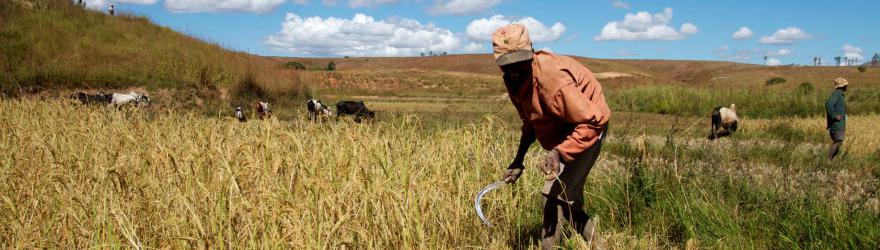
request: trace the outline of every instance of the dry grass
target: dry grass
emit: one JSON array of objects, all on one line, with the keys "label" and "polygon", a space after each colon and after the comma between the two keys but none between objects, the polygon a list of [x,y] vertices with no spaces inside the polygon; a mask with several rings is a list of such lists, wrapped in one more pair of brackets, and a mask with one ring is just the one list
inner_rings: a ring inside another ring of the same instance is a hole
[{"label": "dry grass", "polygon": [[[408,116],[366,124],[336,123],[313,124],[299,120],[273,120],[239,123],[228,117],[83,107],[60,101],[0,101],[0,248],[104,247],[217,248],[487,248],[533,247],[540,219],[539,190],[541,175],[531,167],[517,185],[505,187],[487,197],[484,207],[495,224],[504,226],[492,230],[481,225],[471,207],[476,190],[495,180],[512,155],[518,133],[515,126],[488,115],[473,124],[426,129],[432,122],[445,123],[446,119],[426,121]],[[817,190],[822,193],[851,192],[850,196],[819,207],[803,207],[792,202],[739,201],[716,182],[758,180],[751,188],[775,190],[777,178],[759,176],[788,176],[803,168],[753,163],[765,170],[757,174],[735,166],[745,159],[720,149],[746,145],[777,150],[763,143],[724,141],[719,145],[681,141],[682,150],[700,152],[714,148],[706,158],[682,159],[681,173],[692,181],[660,178],[670,168],[663,141],[647,143],[647,138],[631,140],[640,133],[637,128],[618,126],[609,138],[608,146],[590,178],[587,206],[601,216],[598,238],[609,248],[726,247],[743,240],[754,246],[796,246],[796,243],[774,242],[774,234],[750,235],[749,230],[767,230],[788,225],[812,232],[799,217],[777,218],[731,208],[730,204],[747,204],[768,209],[799,209],[814,217],[861,216],[861,209],[876,209],[876,200],[862,201],[875,182],[871,176],[829,173],[828,178],[806,173],[797,174],[798,182],[806,185],[777,189],[788,197],[802,197],[808,194],[791,190]],[[630,147],[642,147],[651,158],[643,161],[649,184],[643,191],[629,189],[634,179]],[[862,219],[849,226],[833,218],[829,235],[807,236],[807,242],[835,245],[847,230],[835,228],[869,226],[876,221]],[[635,202],[647,193],[656,193],[653,208],[640,208]],[[867,207],[847,212],[823,207],[864,203]],[[527,166],[535,165],[541,157],[541,150],[530,151]],[[584,248],[586,242],[576,237],[565,242],[568,247]],[[839,190],[832,187],[854,180],[863,184]],[[764,191],[737,191],[742,195],[763,197]],[[674,215],[681,209],[694,209],[693,215]],[[876,121],[877,117],[852,117],[860,122]],[[665,117],[650,118],[636,114],[641,119],[669,119]]]},{"label": "dry grass", "polygon": [[[474,191],[495,178],[509,153],[513,140],[495,141],[494,123],[454,130],[420,133],[418,122],[366,125],[340,124],[325,127],[298,121],[290,123],[275,120],[242,124],[229,118],[202,118],[191,115],[160,114],[154,117],[145,113],[86,108],[59,102],[3,101],[0,105],[0,132],[1,185],[0,240],[3,246],[16,248],[117,246],[251,248],[385,247],[389,246],[442,248],[505,244],[508,238],[495,235],[498,231],[484,230],[471,209]],[[490,201],[491,217],[502,221],[513,220],[513,208],[498,208],[500,200]],[[534,195],[512,196],[508,192],[504,204],[517,206],[535,203]],[[531,182],[528,190],[537,190],[538,182]],[[511,132],[501,132],[502,137],[511,137]]]},{"label": "dry grass", "polygon": [[[844,146],[847,151],[859,157],[865,157],[880,154],[880,115],[876,114],[861,115],[849,116],[847,121],[846,136]],[[743,121],[743,124],[749,124],[743,128],[748,131],[769,131],[780,125],[788,125],[801,131],[806,134],[817,135],[826,142],[830,142],[830,138],[826,129],[826,122],[824,117],[816,117],[812,118],[788,118],[771,120],[769,119],[755,119]]]},{"label": "dry grass", "polygon": [[[866,88],[880,86],[880,70],[869,70],[861,74],[855,67],[790,67],[786,66],[774,67],[728,62],[704,61],[600,59],[577,57],[595,73],[615,72],[619,74],[637,75],[641,77],[624,77],[617,79],[608,79],[602,80],[625,86],[638,85],[648,83],[671,84],[680,84],[691,87],[710,87],[731,85],[736,86],[763,87],[766,80],[772,77],[785,77],[788,82],[773,88],[793,89],[803,82],[810,82],[819,88],[830,86],[833,78],[844,77],[854,83],[852,88]],[[314,67],[322,67],[331,61],[336,62],[340,71],[378,71],[391,69],[398,70],[411,70],[457,72],[498,77],[500,72],[491,55],[482,54],[478,55],[458,55],[427,57],[385,58],[274,58],[280,62],[295,61]]]},{"label": "dry grass", "polygon": [[[73,1],[61,0],[26,0],[21,2],[0,2],[0,15],[5,19],[0,29],[0,51],[5,57],[0,62],[0,91],[7,96],[27,95],[44,91],[80,89],[114,89],[145,88],[150,90],[167,89],[183,92],[202,87],[227,88],[250,75],[267,88],[285,91],[302,88],[304,83],[297,73],[281,68],[276,60],[228,50],[215,43],[208,42],[152,23],[148,18],[126,14],[111,17],[102,12],[85,9],[71,5]],[[27,8],[21,3],[29,3],[45,7],[39,8]]]}]

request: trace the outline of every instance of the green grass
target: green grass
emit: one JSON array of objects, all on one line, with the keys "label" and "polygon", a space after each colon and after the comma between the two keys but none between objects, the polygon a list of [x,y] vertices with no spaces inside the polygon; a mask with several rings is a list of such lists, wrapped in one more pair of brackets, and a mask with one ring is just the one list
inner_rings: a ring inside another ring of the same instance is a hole
[{"label": "green grass", "polygon": [[[824,104],[832,90],[814,91],[808,91],[807,87],[792,90],[768,88],[747,88],[732,86],[698,88],[669,85],[645,85],[628,88],[607,90],[606,96],[613,110],[633,112],[639,112],[693,116],[708,115],[715,107],[736,104],[738,113],[741,117],[752,118],[798,117],[811,117],[824,114]],[[847,110],[849,114],[867,114],[880,112],[880,90],[873,88],[851,89],[847,94]]]}]

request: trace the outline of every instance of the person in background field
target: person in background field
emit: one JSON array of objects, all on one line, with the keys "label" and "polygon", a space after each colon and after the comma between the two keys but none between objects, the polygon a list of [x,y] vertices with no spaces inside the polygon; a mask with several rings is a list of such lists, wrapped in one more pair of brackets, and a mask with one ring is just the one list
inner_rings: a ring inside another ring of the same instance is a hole
[{"label": "person in background field", "polygon": [[115,8],[114,4],[110,4],[108,11],[111,16],[115,16]]},{"label": "person in background field", "polygon": [[542,232],[542,247],[546,249],[555,248],[562,235],[561,230],[565,220],[588,242],[592,242],[594,222],[584,211],[583,189],[588,174],[598,158],[601,145],[606,133],[611,112],[605,101],[601,85],[586,66],[572,58],[545,51],[534,52],[526,27],[520,24],[512,24],[497,29],[492,36],[494,56],[503,73],[503,78],[510,97],[522,121],[521,136],[515,159],[504,172],[502,178],[509,183],[515,182],[522,173],[524,157],[533,141],[538,140],[544,149],[549,150],[540,166],[545,174],[545,184],[542,190],[544,205]]},{"label": "person in background field", "polygon": [[829,131],[832,141],[829,152],[828,159],[830,163],[837,155],[845,136],[846,114],[846,110],[845,93],[848,87],[848,81],[843,78],[836,78],[834,81],[834,87],[835,89],[825,104],[827,125],[826,127]]}]

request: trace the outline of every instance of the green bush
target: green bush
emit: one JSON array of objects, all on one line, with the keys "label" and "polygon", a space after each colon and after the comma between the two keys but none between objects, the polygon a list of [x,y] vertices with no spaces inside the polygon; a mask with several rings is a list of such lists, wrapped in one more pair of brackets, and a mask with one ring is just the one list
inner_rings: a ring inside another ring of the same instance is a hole
[{"label": "green bush", "polygon": [[282,64],[282,67],[286,69],[305,70],[306,68],[307,67],[303,64],[298,62],[292,61],[291,62],[287,62]]},{"label": "green bush", "polygon": [[864,66],[859,66],[858,68],[859,72],[863,73],[868,69]]},{"label": "green bush", "polygon": [[805,82],[801,84],[800,84],[798,88],[798,93],[802,95],[806,95],[811,94],[814,92],[814,86],[809,82]]},{"label": "green bush", "polygon": [[336,64],[332,61],[330,61],[327,66],[326,69],[328,71],[335,71],[336,69]]},{"label": "green bush", "polygon": [[772,85],[784,83],[786,82],[786,79],[781,77],[772,77],[766,81],[766,85]]}]

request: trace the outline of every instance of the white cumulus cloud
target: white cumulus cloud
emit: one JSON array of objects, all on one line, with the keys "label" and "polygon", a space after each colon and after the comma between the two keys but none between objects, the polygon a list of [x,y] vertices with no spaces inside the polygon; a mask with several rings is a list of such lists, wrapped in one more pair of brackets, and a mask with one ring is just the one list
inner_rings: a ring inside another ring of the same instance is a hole
[{"label": "white cumulus cloud", "polygon": [[733,33],[732,38],[736,40],[744,40],[752,38],[754,34],[752,30],[750,28],[746,27],[741,27],[740,29]]},{"label": "white cumulus cloud", "polygon": [[526,17],[519,19],[513,19],[507,18],[501,15],[495,15],[490,18],[483,18],[472,21],[467,27],[465,32],[468,38],[475,41],[491,41],[492,33],[497,29],[503,26],[514,23],[522,24],[526,27],[533,42],[545,42],[558,40],[566,32],[566,26],[558,22],[549,27],[532,17]]},{"label": "white cumulus cloud", "polygon": [[689,35],[696,34],[699,30],[696,25],[689,23],[685,23],[677,30],[669,25],[673,17],[673,12],[672,8],[665,8],[663,12],[654,14],[644,11],[626,14],[623,21],[613,21],[605,25],[599,35],[593,38],[597,41],[624,40],[630,41],[639,40],[679,40],[684,39]]},{"label": "white cumulus cloud", "polygon": [[766,65],[769,66],[777,66],[782,65],[782,63],[779,59],[770,57],[769,56],[766,60]]},{"label": "white cumulus cloud", "polygon": [[432,24],[422,24],[415,20],[403,18],[394,17],[383,20],[376,20],[372,17],[364,14],[357,14],[350,19],[330,17],[326,18],[316,17],[304,18],[292,13],[287,13],[282,24],[282,29],[276,33],[266,38],[265,43],[275,50],[303,56],[411,56],[430,51],[439,52],[452,52],[457,50],[461,47],[463,39],[449,30],[436,27]]},{"label": "white cumulus cloud", "polygon": [[465,15],[477,14],[481,13],[493,7],[501,2],[501,0],[450,0],[444,1],[442,0],[437,2],[437,5],[429,9],[429,12],[436,14]]},{"label": "white cumulus cloud", "polygon": [[863,51],[860,47],[856,47],[849,44],[845,44],[844,46],[843,44],[842,51],[844,52],[844,56],[850,59],[858,59],[859,61],[864,60],[864,56],[862,55]]},{"label": "white cumulus cloud", "polygon": [[631,8],[629,7],[631,6],[627,3],[619,0],[612,0],[612,6],[616,8],[627,9]]},{"label": "white cumulus cloud", "polygon": [[775,57],[791,55],[793,52],[791,49],[787,48],[781,48],[783,49],[766,51],[765,55]]},{"label": "white cumulus cloud", "polygon": [[241,12],[264,13],[270,12],[283,3],[285,0],[165,0],[165,8],[173,12]]},{"label": "white cumulus cloud", "polygon": [[693,24],[688,22],[683,24],[682,25],[680,29],[681,32],[685,34],[695,34],[700,30]]},{"label": "white cumulus cloud", "polygon": [[786,27],[788,28],[777,30],[772,36],[765,36],[760,38],[759,42],[763,44],[778,45],[790,45],[799,40],[809,39],[811,36],[807,33],[800,29],[796,27]]}]

